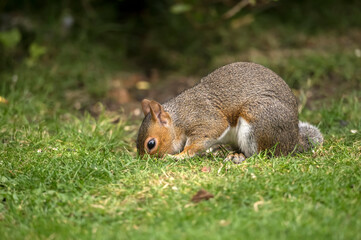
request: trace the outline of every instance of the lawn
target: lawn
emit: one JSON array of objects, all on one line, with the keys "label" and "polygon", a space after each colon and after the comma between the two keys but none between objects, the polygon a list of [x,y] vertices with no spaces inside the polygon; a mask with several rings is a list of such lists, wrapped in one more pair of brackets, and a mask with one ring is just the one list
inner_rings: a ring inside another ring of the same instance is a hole
[{"label": "lawn", "polygon": [[[34,64],[19,64],[13,69],[0,73],[0,95],[3,99],[0,108],[0,233],[2,239],[325,239],[361,239],[361,74],[360,70],[361,62],[357,41],[361,33],[357,29],[342,37],[332,32],[306,36],[301,35],[293,36],[296,45],[285,41],[279,46],[270,46],[264,51],[257,51],[257,43],[241,56],[228,53],[222,55],[210,64],[215,68],[228,62],[244,60],[257,62],[270,67],[289,83],[300,101],[300,119],[319,126],[326,139],[323,146],[310,152],[293,156],[270,158],[264,153],[251,157],[241,164],[226,162],[220,157],[210,155],[183,160],[138,158],[135,149],[135,139],[141,119],[132,115],[125,106],[110,110],[105,97],[111,86],[111,80],[126,68],[117,64],[112,49],[95,44],[91,46],[74,43],[62,43],[62,51]],[[190,200],[201,188],[213,194],[213,198],[195,203]],[[290,33],[274,30],[266,33],[269,38],[277,41]]]}]

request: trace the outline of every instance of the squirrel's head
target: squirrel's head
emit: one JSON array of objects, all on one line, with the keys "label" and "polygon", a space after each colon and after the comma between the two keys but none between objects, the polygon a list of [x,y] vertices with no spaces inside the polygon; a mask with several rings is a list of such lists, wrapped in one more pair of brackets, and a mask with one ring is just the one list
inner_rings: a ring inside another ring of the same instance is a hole
[{"label": "squirrel's head", "polygon": [[137,139],[136,141],[138,153],[141,157],[145,154],[154,155],[161,157],[168,153],[172,152],[172,144],[173,136],[172,132],[173,127],[172,120],[168,112],[165,112],[163,107],[158,102],[144,99],[141,104],[145,116],[139,130]]}]

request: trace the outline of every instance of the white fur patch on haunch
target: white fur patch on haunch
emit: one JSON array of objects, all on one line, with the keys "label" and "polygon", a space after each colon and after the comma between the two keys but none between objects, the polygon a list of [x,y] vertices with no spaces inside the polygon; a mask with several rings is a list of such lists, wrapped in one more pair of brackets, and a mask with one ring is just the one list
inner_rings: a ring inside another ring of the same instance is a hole
[{"label": "white fur patch on haunch", "polygon": [[239,149],[246,157],[249,157],[256,153],[257,153],[257,144],[254,138],[252,126],[244,119],[240,117],[238,121],[238,124],[234,127],[228,127],[221,135],[218,139],[217,138],[216,144],[228,144]]},{"label": "white fur patch on haunch", "polygon": [[250,157],[251,156],[257,152],[257,144],[254,138],[252,126],[244,119],[243,118],[239,118],[237,129],[239,126],[239,130],[237,131],[238,143],[239,147],[245,155],[246,157]]}]

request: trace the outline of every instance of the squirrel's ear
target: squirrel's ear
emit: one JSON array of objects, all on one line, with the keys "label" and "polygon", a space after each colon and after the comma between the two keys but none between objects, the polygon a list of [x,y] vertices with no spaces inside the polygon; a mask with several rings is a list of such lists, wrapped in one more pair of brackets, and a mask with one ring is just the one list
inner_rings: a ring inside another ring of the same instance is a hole
[{"label": "squirrel's ear", "polygon": [[154,121],[158,121],[163,125],[168,125],[171,119],[168,113],[164,111],[164,109],[161,104],[155,101],[151,100],[144,99],[142,102],[142,108],[145,115],[146,115],[150,112],[152,116],[152,120]]},{"label": "squirrel's ear", "polygon": [[142,109],[145,117],[150,111],[150,103],[151,101],[147,99],[143,99],[141,103]]}]

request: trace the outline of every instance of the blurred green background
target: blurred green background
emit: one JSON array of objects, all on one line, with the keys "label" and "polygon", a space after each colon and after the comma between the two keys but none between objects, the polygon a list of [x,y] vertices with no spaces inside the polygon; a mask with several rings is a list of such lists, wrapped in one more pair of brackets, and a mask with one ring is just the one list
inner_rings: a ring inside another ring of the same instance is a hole
[{"label": "blurred green background", "polygon": [[[30,0],[6,1],[0,2],[0,66],[3,96],[10,92],[14,81],[21,75],[35,75],[44,76],[42,81],[39,77],[26,87],[30,91],[46,90],[62,104],[75,105],[76,109],[88,110],[99,101],[109,109],[118,109],[125,104],[138,102],[145,97],[156,98],[160,101],[165,101],[196,82],[200,77],[225,64],[237,61],[252,61],[268,66],[285,79],[299,97],[301,104],[331,97],[342,97],[342,92],[353,91],[360,88],[361,2],[356,0],[345,1],[335,0],[276,1],[272,0],[180,0],[176,1],[166,0],[150,1],[112,0],[50,1]],[[77,94],[66,92],[70,89],[82,89],[82,101]]]}]

